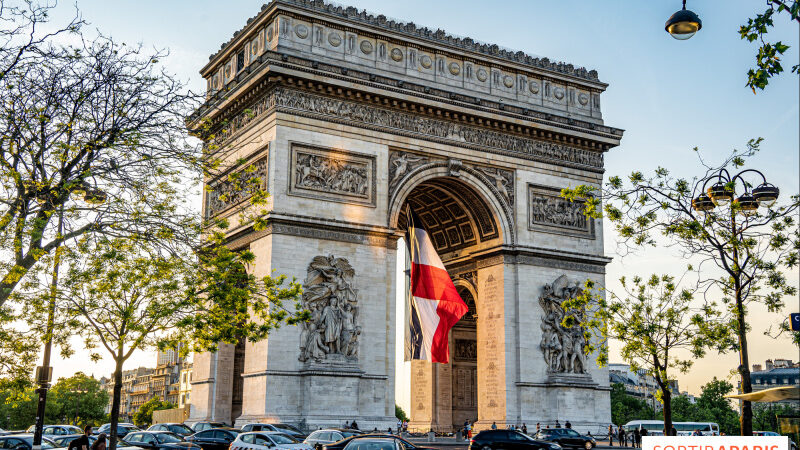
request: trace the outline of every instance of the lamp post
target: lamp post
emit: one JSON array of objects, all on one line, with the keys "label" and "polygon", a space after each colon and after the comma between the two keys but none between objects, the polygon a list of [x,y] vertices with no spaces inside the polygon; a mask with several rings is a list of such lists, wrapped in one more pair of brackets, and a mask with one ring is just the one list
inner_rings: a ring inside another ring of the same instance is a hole
[{"label": "lamp post", "polygon": [[[734,297],[733,312],[738,325],[736,330],[740,360],[739,368],[741,391],[746,394],[753,391],[750,376],[745,319],[745,299],[746,295],[743,291],[749,280],[741,280],[744,276],[742,259],[745,265],[751,259],[748,240],[744,239],[743,234],[755,221],[751,223],[751,217],[757,217],[759,207],[769,208],[776,202],[780,194],[779,189],[767,181],[763,173],[754,169],[743,170],[733,175],[724,168],[703,180],[702,191],[691,201],[693,210],[710,216],[717,207],[730,206],[720,215],[705,218],[718,224],[724,231],[719,252],[729,254],[730,261],[723,265],[730,278],[730,290]],[[752,407],[749,401],[740,402],[741,430],[744,435],[752,434]],[[752,184],[747,182],[744,177],[753,175],[760,177],[761,183],[751,190]],[[736,193],[740,188],[741,194]]]},{"label": "lamp post", "polygon": [[696,13],[686,9],[686,0],[683,0],[683,7],[669,18],[665,24],[665,30],[674,38],[678,40],[686,40],[692,37],[698,31],[702,28],[702,22]]},{"label": "lamp post", "polygon": [[[34,434],[32,445],[32,450],[40,450],[42,439],[47,394],[52,376],[52,369],[50,362],[52,343],[52,335],[54,331],[54,321],[59,270],[62,243],[58,243],[54,250],[53,268],[48,307],[48,314],[45,333],[45,342],[42,366],[37,367],[36,380],[39,385],[37,390],[38,396],[37,411]],[[96,205],[104,203],[108,194],[98,189],[90,187],[84,183],[73,189],[71,194],[82,195],[85,202]],[[57,238],[63,235],[64,215],[64,205],[65,201],[60,205],[57,232]]]}]

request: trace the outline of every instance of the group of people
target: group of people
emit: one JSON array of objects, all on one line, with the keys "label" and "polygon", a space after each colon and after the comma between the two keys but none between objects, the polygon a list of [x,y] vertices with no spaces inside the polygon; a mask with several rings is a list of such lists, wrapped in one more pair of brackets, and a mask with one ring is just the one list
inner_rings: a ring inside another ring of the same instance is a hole
[{"label": "group of people", "polygon": [[643,428],[640,430],[636,428],[629,432],[626,432],[624,428],[620,426],[615,432],[613,425],[609,425],[608,430],[609,446],[613,446],[614,438],[617,437],[618,445],[622,447],[628,447],[629,441],[632,448],[641,448],[642,437],[648,435],[647,429]]},{"label": "group of people", "polygon": [[[468,420],[464,422],[462,430],[464,436],[468,441],[472,436],[473,424]],[[528,429],[526,423],[524,423],[520,426],[510,424],[506,426],[506,429],[519,431],[527,435],[528,433]],[[572,424],[568,419],[564,424],[564,428],[572,429]],[[561,428],[562,426],[559,420],[557,418],[554,425],[554,428]],[[497,423],[494,421],[490,427],[493,430],[499,429]],[[535,433],[538,433],[542,428],[541,423],[537,423]],[[551,426],[547,424],[543,427],[548,430]]]},{"label": "group of people", "polygon": [[84,434],[73,440],[69,443],[68,450],[106,450],[106,441],[107,437],[105,433],[100,433],[92,445],[88,437],[92,435],[93,428],[90,424],[84,427]]}]

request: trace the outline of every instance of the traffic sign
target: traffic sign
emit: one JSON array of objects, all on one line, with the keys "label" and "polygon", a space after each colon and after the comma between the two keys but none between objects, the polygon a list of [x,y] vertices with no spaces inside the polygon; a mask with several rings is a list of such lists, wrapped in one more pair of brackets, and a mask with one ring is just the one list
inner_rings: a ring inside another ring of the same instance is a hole
[{"label": "traffic sign", "polygon": [[800,313],[791,313],[790,315],[791,329],[794,331],[800,331]]}]

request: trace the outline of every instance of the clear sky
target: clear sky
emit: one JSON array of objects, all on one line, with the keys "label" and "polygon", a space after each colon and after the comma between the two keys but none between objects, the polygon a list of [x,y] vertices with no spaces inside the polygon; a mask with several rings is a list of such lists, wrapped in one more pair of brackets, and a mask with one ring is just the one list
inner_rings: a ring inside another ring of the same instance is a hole
[{"label": "clear sky", "polygon": [[[704,28],[689,41],[676,41],[663,31],[665,20],[680,7],[680,0],[511,0],[489,2],[472,0],[346,0],[345,4],[454,34],[597,70],[601,80],[611,85],[601,98],[605,124],[627,130],[621,144],[606,155],[607,174],[625,174],[635,169],[652,170],[659,164],[687,178],[700,171],[692,147],[699,146],[708,162],[720,162],[734,147],[742,149],[749,138],[765,137],[761,153],[748,167],[759,168],[786,195],[798,192],[798,77],[786,74],[772,81],[766,92],[753,95],[745,86],[746,72],[753,62],[756,47],[738,38],[738,27],[765,6],[762,0],[689,0],[688,7],[700,15]],[[197,72],[215,51],[260,10],[262,2],[239,0],[213,1],[192,0],[76,0],[90,26],[125,42],[170,49],[165,65],[199,91],[205,86]],[[607,267],[609,284],[623,275],[677,272],[684,266],[670,251],[660,249],[622,259],[618,257]],[[786,339],[773,340],[762,335],[764,329],[781,318],[755,308],[751,343],[751,363],[761,363],[768,358],[798,358],[798,350]],[[715,376],[737,381],[729,373],[739,364],[737,355],[711,356],[697,362],[689,374],[678,376],[682,390],[698,393],[700,386]],[[112,363],[90,364],[81,352],[69,361],[55,361],[54,376],[63,376],[79,370],[100,375],[111,373]],[[798,61],[798,26],[781,17],[770,35],[792,46],[785,58],[786,69]],[[142,352],[128,366],[156,364],[154,354]],[[605,253],[614,257],[613,237],[608,233]],[[788,299],[786,313],[798,311],[797,299]],[[57,20],[69,11],[69,2],[62,2]],[[611,361],[618,361],[612,344]]]}]

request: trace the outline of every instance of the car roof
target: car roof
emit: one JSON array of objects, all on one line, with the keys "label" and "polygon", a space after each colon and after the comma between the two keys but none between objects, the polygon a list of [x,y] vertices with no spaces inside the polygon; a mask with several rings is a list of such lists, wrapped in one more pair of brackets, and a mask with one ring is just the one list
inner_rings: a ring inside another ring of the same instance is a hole
[{"label": "car roof", "polygon": [[224,426],[226,427],[218,427],[210,428],[202,431],[217,430],[233,431],[240,432],[241,434],[241,429],[230,427]]},{"label": "car roof", "polygon": [[351,429],[343,428],[323,428],[325,429],[313,430],[316,431],[328,431],[347,432],[351,432],[360,433],[364,434],[364,432],[360,430]]}]

